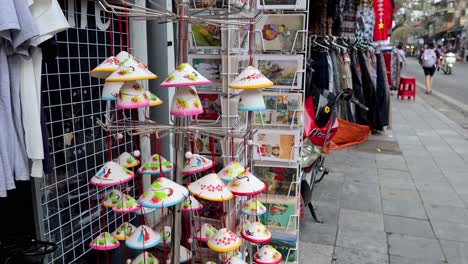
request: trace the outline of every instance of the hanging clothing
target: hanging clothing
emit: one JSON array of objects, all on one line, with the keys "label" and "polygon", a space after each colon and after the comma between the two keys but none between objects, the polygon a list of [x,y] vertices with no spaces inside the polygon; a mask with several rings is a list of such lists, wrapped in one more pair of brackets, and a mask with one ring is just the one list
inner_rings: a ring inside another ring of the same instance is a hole
[{"label": "hanging clothing", "polygon": [[[368,124],[372,129],[375,125],[376,121],[376,111],[375,107],[377,102],[376,93],[375,95],[376,89],[373,84],[371,72],[369,68],[368,59],[364,51],[359,51],[358,53],[361,72],[362,83],[363,99],[362,103],[370,109],[366,112]],[[358,109],[362,112],[364,110]]]},{"label": "hanging clothing", "polygon": [[387,96],[388,86],[386,70],[384,59],[382,54],[376,55],[377,59],[377,87],[376,92],[377,106],[376,110],[377,115],[377,119],[375,125],[375,129],[382,131],[384,127],[388,125],[389,109],[388,100]]},{"label": "hanging clothing", "polygon": [[364,2],[357,8],[356,19],[356,37],[367,41],[371,41],[373,40],[373,36],[375,20],[375,16],[373,8],[366,2],[365,4]]},{"label": "hanging clothing", "polygon": [[[361,102],[365,102],[364,97],[362,86],[362,78],[361,69],[358,56],[357,56],[356,52],[352,52],[351,55],[351,68],[353,84],[353,94],[355,98]],[[355,122],[362,125],[368,125],[369,121],[367,117],[367,113],[359,108],[354,106],[352,103],[351,107],[354,108],[355,116]]]},{"label": "hanging clothing", "polygon": [[355,37],[356,27],[356,9],[357,11],[356,1],[352,0],[345,0],[342,15],[342,20],[340,24],[340,34],[338,34],[342,37]]}]

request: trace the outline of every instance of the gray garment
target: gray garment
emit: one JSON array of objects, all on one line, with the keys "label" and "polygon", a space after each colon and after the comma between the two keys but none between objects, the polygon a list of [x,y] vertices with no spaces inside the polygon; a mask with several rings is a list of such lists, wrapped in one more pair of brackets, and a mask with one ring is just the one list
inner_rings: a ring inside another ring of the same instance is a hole
[{"label": "gray garment", "polygon": [[328,88],[329,92],[333,93],[335,92],[333,76],[334,72],[333,74],[334,70],[332,64],[332,60],[330,54],[331,53],[327,53],[326,57],[328,66],[328,77],[329,75],[328,82]]},{"label": "gray garment", "polygon": [[336,53],[334,52],[333,51],[330,55],[331,57],[333,73],[333,79],[335,95],[342,91],[341,90],[339,76],[338,70]]}]

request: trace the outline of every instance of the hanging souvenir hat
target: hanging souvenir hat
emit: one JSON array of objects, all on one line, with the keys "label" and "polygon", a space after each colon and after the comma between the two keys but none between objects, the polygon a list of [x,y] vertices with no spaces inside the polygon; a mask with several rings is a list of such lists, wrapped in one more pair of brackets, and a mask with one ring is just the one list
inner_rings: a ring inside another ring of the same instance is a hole
[{"label": "hanging souvenir hat", "polygon": [[160,99],[154,94],[150,92],[147,92],[148,98],[149,106],[154,107],[152,106],[157,106],[163,104],[163,101]]},{"label": "hanging souvenir hat", "polygon": [[139,201],[140,204],[145,207],[154,208],[168,207],[182,202],[189,195],[189,191],[185,187],[174,182],[164,177],[160,177],[154,181],[149,189],[147,190],[140,196]]},{"label": "hanging souvenir hat", "polygon": [[148,252],[144,251],[136,257],[131,263],[132,264],[158,264],[160,263],[158,259],[152,254]]},{"label": "hanging souvenir hat", "polygon": [[229,259],[236,258],[243,259],[243,255],[239,250],[235,250],[233,251],[226,252],[224,253],[220,253],[218,254],[218,258],[222,263],[226,263]]},{"label": "hanging souvenir hat", "polygon": [[248,171],[247,171],[240,175],[241,176],[236,176],[232,181],[227,184],[229,188],[233,194],[241,196],[248,196],[255,195],[261,193],[266,190],[267,187],[265,183],[260,180]]},{"label": "hanging souvenir hat", "polygon": [[210,224],[204,223],[201,227],[196,233],[195,231],[194,237],[196,240],[204,242],[207,242],[210,237],[214,235],[217,231],[217,230],[215,227]]},{"label": "hanging souvenir hat", "polygon": [[198,154],[194,154],[190,152],[186,152],[185,156],[186,158],[185,164],[183,170],[183,174],[187,175],[189,174],[193,174],[204,171],[213,167],[213,161],[209,159],[202,156]]},{"label": "hanging souvenir hat", "polygon": [[130,236],[131,236],[136,229],[136,227],[130,223],[129,222],[125,222],[119,226],[112,234],[117,240],[125,240]]},{"label": "hanging souvenir hat", "polygon": [[185,87],[178,87],[172,99],[170,114],[176,116],[190,116],[197,115],[203,113],[202,105],[197,92],[195,88],[191,86]]},{"label": "hanging souvenir hat", "polygon": [[162,243],[170,244],[171,242],[172,234],[172,230],[170,226],[164,226],[164,228],[161,228],[159,232],[162,238]]},{"label": "hanging souvenir hat", "polygon": [[117,213],[127,213],[137,211],[141,209],[141,206],[134,198],[129,195],[125,195],[123,198],[123,201],[121,198],[112,208],[112,210]]},{"label": "hanging souvenir hat", "polygon": [[254,259],[255,263],[262,264],[276,264],[282,261],[282,257],[281,253],[276,250],[276,249],[269,245],[265,245],[257,251],[254,255]]},{"label": "hanging souvenir hat", "polygon": [[[148,162],[138,169],[138,172],[142,174],[160,174],[160,163],[159,159],[160,155],[158,154],[154,154],[153,156],[152,154],[150,161]],[[162,169],[163,173],[167,173],[172,172],[173,168],[172,164],[163,157],[161,157],[161,159]]]},{"label": "hanging souvenir hat", "polygon": [[123,152],[118,158],[118,163],[122,166],[126,168],[131,168],[137,166],[141,162],[129,153],[127,152]]},{"label": "hanging souvenir hat", "polygon": [[118,68],[106,79],[106,82],[119,82],[126,81],[145,80],[158,78],[154,73],[150,72],[144,64],[138,61],[132,56],[122,61]]},{"label": "hanging souvenir hat", "polygon": [[112,56],[110,57],[109,57],[92,70],[91,70],[89,74],[93,77],[101,79],[105,79],[115,71],[119,66],[121,62],[117,57],[113,56]]},{"label": "hanging souvenir hat", "polygon": [[234,177],[238,176],[239,175],[245,171],[245,168],[238,162],[234,161],[232,162],[231,162],[227,165],[219,172],[218,171],[218,175],[223,181],[228,182],[232,181]]},{"label": "hanging souvenir hat", "polygon": [[268,230],[262,223],[258,222],[253,222],[253,223],[248,226],[249,227],[243,228],[243,229],[241,233],[242,238],[250,242],[255,243],[261,244],[269,242],[272,238],[271,234]]},{"label": "hanging souvenir hat", "polygon": [[139,208],[141,209],[132,213],[135,213],[137,215],[143,215],[150,214],[156,211],[156,208],[150,208],[141,206],[143,207]]},{"label": "hanging souvenir hat", "polygon": [[101,100],[109,101],[113,101],[117,100],[118,95],[120,90],[124,84],[124,82],[106,82],[105,81],[104,86],[102,91]]},{"label": "hanging souvenir hat", "polygon": [[184,211],[195,211],[200,210],[204,207],[203,206],[196,198],[191,195],[190,195],[184,199],[181,210]]},{"label": "hanging souvenir hat", "polygon": [[128,237],[125,243],[127,247],[134,249],[141,250],[147,249],[155,246],[161,242],[161,236],[149,227],[145,225],[142,225],[135,229],[135,230],[132,235]]},{"label": "hanging souvenir hat", "polygon": [[205,264],[218,264],[214,261],[206,261]]},{"label": "hanging souvenir hat", "polygon": [[208,247],[214,251],[219,252],[225,252],[232,251],[238,249],[241,245],[241,240],[236,234],[229,230],[225,228],[221,228],[223,229],[218,230],[214,235],[210,237],[207,243]]},{"label": "hanging souvenir hat", "polygon": [[115,189],[106,195],[102,201],[102,206],[104,206],[106,208],[111,208],[117,203],[121,200],[124,195],[123,193],[118,190],[115,190]]},{"label": "hanging souvenir hat", "polygon": [[[192,258],[192,254],[191,251],[186,248],[182,246],[180,246],[180,254],[179,263],[184,263],[188,261]],[[168,259],[166,263],[169,264],[171,263],[171,255],[170,253]]]},{"label": "hanging souvenir hat", "polygon": [[262,74],[259,70],[252,66],[249,66],[241,72],[229,85],[229,88],[236,89],[260,89],[270,87],[275,84]]},{"label": "hanging souvenir hat", "polygon": [[223,263],[225,264],[247,264],[247,262],[246,262],[240,258],[238,257],[232,256],[234,257],[229,258],[226,262]]},{"label": "hanging souvenir hat", "polygon": [[262,93],[260,90],[244,90],[240,93],[239,97],[239,101],[238,110],[241,111],[262,111],[266,109],[266,107]]},{"label": "hanging souvenir hat", "polygon": [[120,245],[119,241],[116,240],[110,233],[106,232],[105,232],[103,233],[102,233],[97,237],[89,244],[92,249],[99,250],[110,250],[118,248]]},{"label": "hanging souvenir hat", "polygon": [[207,200],[214,201],[224,201],[232,199],[233,195],[222,180],[215,173],[211,173],[189,184],[188,187],[191,193],[197,197]]},{"label": "hanging souvenir hat", "polygon": [[150,92],[145,90],[139,83],[135,81],[130,82],[126,82],[122,87],[119,92],[117,103],[117,108],[122,109],[132,109],[150,106],[150,96],[152,99],[152,103],[154,107],[163,103],[163,101],[158,98]]},{"label": "hanging souvenir hat", "polygon": [[241,233],[243,229],[249,227],[251,223],[245,218],[244,217],[241,221],[241,222],[236,228],[236,234],[239,236],[241,236]]},{"label": "hanging souvenir hat", "polygon": [[213,83],[204,77],[189,64],[187,63],[181,63],[165,80],[165,81],[160,84],[160,87],[177,87],[188,86],[207,85]]},{"label": "hanging souvenir hat", "polygon": [[104,187],[126,183],[135,177],[135,174],[131,171],[112,161],[109,161],[102,166],[98,171],[95,176],[90,179],[90,184],[100,187]]},{"label": "hanging souvenir hat", "polygon": [[255,198],[251,198],[251,199],[247,201],[242,205],[241,212],[247,215],[252,216],[258,216],[262,215],[266,213],[266,207],[259,201]]}]

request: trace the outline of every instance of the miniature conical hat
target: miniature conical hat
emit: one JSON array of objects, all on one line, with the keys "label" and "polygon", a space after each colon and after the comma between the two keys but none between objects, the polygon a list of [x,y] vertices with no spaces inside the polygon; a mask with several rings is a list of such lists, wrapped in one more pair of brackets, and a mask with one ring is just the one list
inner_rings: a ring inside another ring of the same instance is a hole
[{"label": "miniature conical hat", "polygon": [[198,241],[207,242],[210,237],[214,235],[217,231],[217,229],[213,226],[210,224],[204,223],[198,231],[194,233],[194,238],[198,240]]},{"label": "miniature conical hat", "polygon": [[214,251],[219,252],[225,252],[232,251],[238,249],[241,245],[241,240],[236,234],[229,230],[225,228],[221,228],[223,229],[218,230],[214,235],[210,237],[207,243],[208,247]]},{"label": "miniature conical hat", "polygon": [[152,183],[151,187],[142,194],[139,199],[139,203],[144,207],[155,208],[168,207],[180,203],[189,195],[189,191],[185,187],[174,182],[164,177],[160,177]]},{"label": "miniature conical hat", "polygon": [[247,201],[242,205],[241,212],[247,215],[252,216],[258,216],[262,215],[266,213],[266,207],[259,201],[255,198],[251,198],[251,199]]},{"label": "miniature conical hat", "polygon": [[150,214],[156,211],[156,208],[150,208],[141,206],[143,207],[139,208],[141,209],[132,213],[134,213],[138,215],[143,215]]},{"label": "miniature conical hat", "polygon": [[281,253],[276,250],[276,249],[269,245],[265,245],[257,251],[254,255],[254,259],[255,263],[262,264],[276,264],[282,261],[282,257]]},{"label": "miniature conical hat", "polygon": [[140,161],[127,152],[123,152],[118,158],[118,163],[122,166],[126,168],[131,168],[139,165]]},{"label": "miniature conical hat", "polygon": [[191,86],[185,87],[178,87],[172,99],[170,114],[176,116],[190,116],[197,115],[203,113],[202,105],[197,92],[195,88]]},{"label": "miniature conical hat", "polygon": [[236,257],[235,258],[243,259],[243,254],[238,250],[234,250],[232,251],[221,253],[218,254],[218,258],[222,263],[226,263],[229,259]]},{"label": "miniature conical hat", "polygon": [[181,210],[184,211],[193,211],[200,210],[204,207],[203,206],[196,198],[191,195],[190,195],[184,199]]},{"label": "miniature conical hat", "polygon": [[115,189],[106,195],[102,201],[102,206],[104,206],[106,208],[111,208],[117,203],[121,200],[124,195],[123,193],[118,190],[115,190]]},{"label": "miniature conical hat", "polygon": [[90,75],[93,77],[101,79],[105,79],[115,71],[119,66],[121,62],[117,57],[113,56],[111,56],[102,62],[96,67],[94,69],[90,71]]},{"label": "miniature conical hat", "polygon": [[141,209],[141,205],[132,197],[130,195],[126,195],[123,197],[123,201],[121,198],[112,208],[112,210],[117,213],[127,213],[137,211]]},{"label": "miniature conical hat", "polygon": [[142,250],[153,247],[160,243],[161,241],[161,236],[149,227],[145,225],[140,225],[131,236],[127,238],[126,243],[125,241],[126,246],[133,249]]},{"label": "miniature conical hat", "polygon": [[[144,174],[160,174],[160,163],[159,159],[160,155],[158,154],[154,154],[153,156],[152,154],[150,161],[138,169],[138,172]],[[173,168],[172,164],[163,157],[161,157],[161,159],[162,169],[163,173],[167,173],[172,172]]]},{"label": "miniature conical hat", "polygon": [[203,199],[213,201],[224,201],[232,199],[233,195],[222,180],[214,173],[211,173],[201,178],[196,181],[189,184],[188,188],[192,194]]},{"label": "miniature conical hat", "polygon": [[155,74],[149,71],[143,63],[137,61],[134,57],[130,57],[121,62],[119,66],[106,80],[106,82],[119,82],[126,81],[145,80],[158,78]]},{"label": "miniature conical hat", "polygon": [[187,152],[185,155],[186,159],[185,164],[183,170],[183,174],[193,174],[204,171],[213,167],[213,162],[209,159],[202,156],[198,154],[192,154],[191,152]]},{"label": "miniature conical hat", "polygon": [[152,254],[148,252],[144,251],[135,258],[131,263],[132,264],[158,264],[160,263],[158,259]]},{"label": "miniature conical hat", "polygon": [[112,234],[117,240],[125,240],[130,236],[131,236],[136,229],[136,227],[130,223],[129,222],[125,222],[119,226]]},{"label": "miniature conical hat", "polygon": [[247,264],[247,262],[246,262],[240,258],[238,257],[232,256],[234,257],[229,258],[224,264]]},{"label": "miniature conical hat", "polygon": [[104,86],[102,91],[101,100],[109,101],[113,101],[117,100],[119,93],[120,89],[121,89],[125,82],[106,82],[105,81]]},{"label": "miniature conical hat", "polygon": [[189,64],[185,63],[182,63],[166,78],[164,82],[160,84],[160,87],[175,87],[188,86],[205,85],[213,83],[204,77]]},{"label": "miniature conical hat", "polygon": [[121,109],[132,109],[150,106],[156,106],[160,105],[164,102],[159,99],[156,95],[144,89],[140,83],[136,81],[125,82],[125,83],[122,87],[119,92],[117,103],[117,107]]},{"label": "miniature conical hat", "polygon": [[272,238],[271,234],[268,230],[262,223],[258,222],[254,222],[247,227],[242,229],[241,235],[244,239],[250,242],[255,243],[265,243],[269,242]]},{"label": "miniature conical hat", "polygon": [[239,98],[238,110],[241,111],[262,111],[266,109],[266,107],[263,96],[260,90],[244,90],[240,93]]},{"label": "miniature conical hat", "polygon": [[236,227],[236,231],[235,229],[237,235],[240,236],[241,236],[241,233],[243,229],[248,227],[249,225],[250,227],[251,221],[250,223],[247,219],[243,218],[245,219],[242,219],[240,224]]},{"label": "miniature conical hat", "polygon": [[[180,246],[180,254],[179,263],[184,263],[188,261],[192,258],[192,254],[191,251],[186,248],[182,246]],[[171,262],[171,254],[169,254],[168,260],[165,262],[168,264],[172,263]]]},{"label": "miniature conical hat", "polygon": [[120,245],[119,241],[114,238],[110,233],[106,232],[105,232],[103,233],[102,233],[97,237],[89,244],[92,249],[99,250],[111,250],[119,247]]},{"label": "miniature conical hat", "polygon": [[275,84],[262,74],[259,70],[252,66],[250,66],[245,69],[229,84],[229,88],[236,89],[258,89],[270,87]]},{"label": "miniature conical hat", "polygon": [[109,161],[102,166],[98,171],[95,176],[90,179],[90,184],[101,187],[116,185],[125,183],[129,181],[135,177],[135,174],[131,171],[127,169],[112,161]]},{"label": "miniature conical hat", "polygon": [[152,106],[157,106],[163,104],[163,101],[154,94],[152,93],[147,91],[148,100],[149,102],[149,106],[154,107]]},{"label": "miniature conical hat", "polygon": [[238,176],[239,175],[245,171],[245,168],[239,162],[233,161],[235,162],[231,162],[227,165],[220,171],[219,170],[218,175],[223,181],[228,182],[232,181],[234,177]]},{"label": "miniature conical hat", "polygon": [[218,264],[214,261],[206,261],[205,264]]},{"label": "miniature conical hat", "polygon": [[162,238],[162,243],[170,244],[171,243],[172,233],[172,228],[169,226],[164,226],[164,228],[161,228],[159,232]]},{"label": "miniature conical hat", "polygon": [[234,177],[236,178],[227,184],[229,188],[233,194],[241,196],[248,196],[255,195],[261,193],[266,190],[267,187],[265,183],[260,180],[248,171],[246,171],[242,175]]}]

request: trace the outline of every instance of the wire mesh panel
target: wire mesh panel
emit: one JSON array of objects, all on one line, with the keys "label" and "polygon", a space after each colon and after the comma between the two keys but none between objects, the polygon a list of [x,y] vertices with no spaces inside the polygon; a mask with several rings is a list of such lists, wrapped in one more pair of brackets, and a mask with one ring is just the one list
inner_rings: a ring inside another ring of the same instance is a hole
[{"label": "wire mesh panel", "polygon": [[[109,158],[115,158],[124,151],[131,152],[137,144],[126,135],[120,140],[114,135],[107,134],[96,122],[97,118],[104,119],[107,103],[101,100],[103,81],[89,76],[88,72],[109,56],[114,49],[116,53],[123,49],[127,49],[127,34],[121,32],[126,30],[125,19],[112,18],[112,26],[106,25],[110,18],[103,11],[95,12],[98,3],[93,1],[61,0],[59,2],[72,27],[56,36],[58,47],[58,56],[54,61],[44,63],[42,76],[43,102],[49,139],[50,156],[54,167],[53,173],[49,174],[44,177],[40,187],[42,211],[43,238],[57,243],[59,248],[51,258],[49,263],[82,263],[90,250],[89,245],[92,238],[103,231],[113,232],[123,221],[123,216],[117,215],[112,211],[101,208],[99,202],[107,190],[89,185],[88,181]],[[130,118],[132,113],[112,110],[109,115],[114,119],[123,118],[123,114]],[[126,187],[126,191],[131,195],[135,195],[132,181]]]}]

